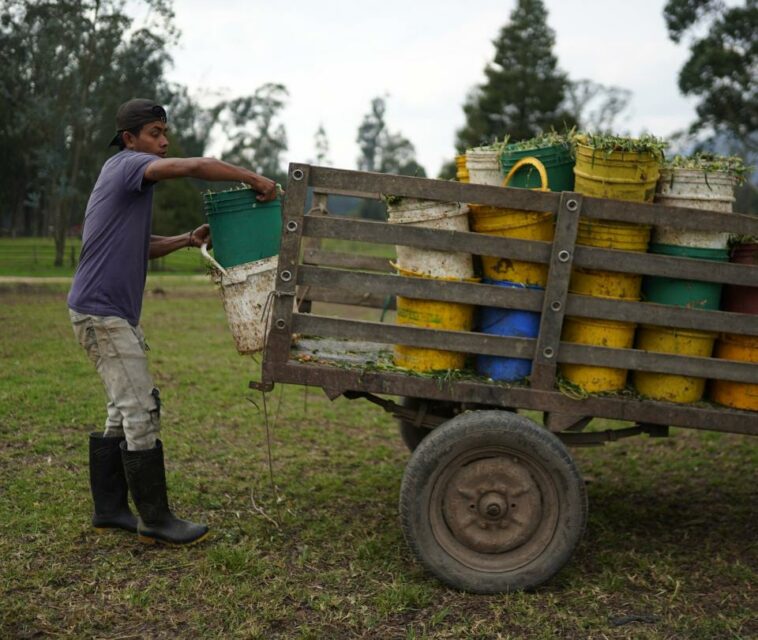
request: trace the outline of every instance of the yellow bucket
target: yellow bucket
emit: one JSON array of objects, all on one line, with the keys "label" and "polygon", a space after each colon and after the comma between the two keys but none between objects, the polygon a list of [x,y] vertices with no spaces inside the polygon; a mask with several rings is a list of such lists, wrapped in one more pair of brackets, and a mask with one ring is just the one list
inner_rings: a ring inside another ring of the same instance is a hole
[{"label": "yellow bucket", "polygon": [[[636,339],[636,348],[644,351],[692,356],[711,357],[715,340],[715,334],[698,331],[676,329],[644,325],[638,332]],[[637,371],[633,373],[634,386],[641,395],[654,399],[680,403],[697,402],[702,398],[705,386],[705,378]]]},{"label": "yellow bucket", "polygon": [[578,193],[594,197],[634,201],[652,202],[660,172],[660,158],[649,152],[604,151],[580,144],[576,144],[575,188]]},{"label": "yellow bucket", "polygon": [[[608,320],[600,320],[585,318],[567,317],[565,321],[562,336],[563,341],[588,345],[623,349],[633,347],[635,324]],[[561,364],[560,368],[561,374],[569,381],[590,393],[613,391],[624,389],[628,370],[577,364]]]},{"label": "yellow bucket", "polygon": [[466,164],[466,158],[465,154],[456,156],[455,160],[456,166],[456,178],[458,182],[465,183],[469,183],[469,173]]},{"label": "yellow bucket", "polygon": [[[554,236],[554,215],[549,212],[539,212],[497,208],[478,205],[470,205],[472,230],[490,235],[527,240],[552,241]],[[545,287],[549,265],[488,256],[481,256],[484,277],[492,280],[505,281],[528,285]],[[535,167],[540,175],[542,187],[535,190],[548,191],[547,173],[543,164],[536,158],[526,157],[515,163],[503,181],[503,186],[507,186],[518,170],[527,165]]]},{"label": "yellow bucket", "polygon": [[[752,384],[729,381],[712,380],[710,390],[710,398],[717,403],[739,409],[758,411],[758,384]],[[725,359],[745,362],[758,363],[758,336],[742,336],[730,334],[723,334],[718,342],[715,352],[715,357]]]},{"label": "yellow bucket", "polygon": [[[580,219],[577,234],[577,244],[596,247],[642,252],[647,250],[651,230],[649,226],[645,226],[598,220]],[[576,268],[572,272],[569,288],[571,292],[599,297],[638,300],[640,296],[642,275],[620,273],[580,268]]]},{"label": "yellow bucket", "polygon": [[651,230],[649,226],[582,218],[579,222],[577,233],[577,244],[595,247],[631,251],[643,252],[647,251]]},{"label": "yellow bucket", "polygon": [[[473,328],[474,305],[417,299],[396,296],[397,324],[451,331],[469,331]],[[463,368],[467,354],[456,352],[402,345],[394,345],[394,362],[397,366],[420,372]],[[417,273],[398,268],[401,275],[420,277],[426,277]],[[434,278],[442,280],[455,280],[450,278]]]}]

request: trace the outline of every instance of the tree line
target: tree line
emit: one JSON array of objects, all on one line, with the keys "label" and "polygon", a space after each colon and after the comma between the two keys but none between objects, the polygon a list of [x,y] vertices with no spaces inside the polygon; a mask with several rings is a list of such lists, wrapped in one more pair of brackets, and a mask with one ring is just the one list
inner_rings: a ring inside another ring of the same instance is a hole
[{"label": "tree line", "polygon": [[[215,141],[223,143],[222,158],[284,182],[283,162],[289,145],[282,115],[288,96],[285,85],[267,82],[252,93],[203,108],[187,88],[166,80],[171,61],[170,49],[178,42],[172,0],[136,0],[129,4],[130,16],[121,0],[0,0],[0,149],[0,191],[4,205],[0,215],[0,230],[16,235],[54,235],[57,264],[62,264],[67,232],[81,222],[88,194],[106,157],[111,153],[105,145],[113,133],[114,114],[125,97],[153,96],[171,112],[171,155],[202,156]],[[456,132],[455,152],[504,138],[525,139],[551,129],[576,127],[597,131],[612,131],[628,106],[632,94],[622,87],[605,86],[588,79],[571,79],[561,70],[554,52],[555,34],[546,23],[547,12],[542,0],[519,0],[494,41],[494,58],[484,69],[485,81],[469,90],[463,105],[465,125]],[[758,102],[754,81],[758,71],[758,0],[727,7],[716,0],[668,0],[663,12],[672,41],[688,43],[691,55],[679,74],[680,91],[698,98],[697,119],[682,135],[682,145],[754,157],[758,150]],[[360,151],[355,165],[362,170],[426,176],[410,140],[387,125],[387,95],[373,97],[355,136]],[[200,193],[204,185],[188,181],[167,181],[155,191],[155,233],[170,234],[201,222]],[[329,144],[322,125],[315,134],[316,163],[328,164]],[[438,177],[454,177],[452,157]],[[755,188],[749,187],[748,206],[755,207]],[[381,215],[367,204],[363,216]]]}]

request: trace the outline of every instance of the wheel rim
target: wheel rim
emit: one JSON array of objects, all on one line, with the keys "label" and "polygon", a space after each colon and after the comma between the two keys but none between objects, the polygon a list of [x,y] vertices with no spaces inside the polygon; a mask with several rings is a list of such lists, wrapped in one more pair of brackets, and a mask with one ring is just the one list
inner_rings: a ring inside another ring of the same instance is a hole
[{"label": "wheel rim", "polygon": [[555,482],[543,466],[532,457],[506,447],[489,446],[470,450],[458,456],[438,471],[432,487],[429,516],[432,532],[436,540],[450,556],[470,568],[481,571],[500,572],[518,569],[532,561],[545,551],[556,531],[560,507]]}]

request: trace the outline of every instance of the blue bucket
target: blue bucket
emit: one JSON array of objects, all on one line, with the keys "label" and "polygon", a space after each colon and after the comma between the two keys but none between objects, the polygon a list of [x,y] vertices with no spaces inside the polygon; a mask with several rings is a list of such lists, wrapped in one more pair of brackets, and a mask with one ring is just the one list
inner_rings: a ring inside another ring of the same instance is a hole
[{"label": "blue bucket", "polygon": [[[532,338],[538,335],[541,314],[537,312],[491,307],[479,307],[479,313],[478,330],[483,333],[509,337],[525,337]],[[494,380],[505,381],[516,381],[524,379],[531,373],[532,363],[531,359],[512,358],[499,356],[477,355],[475,368],[477,372]],[[523,288],[542,289],[541,287],[531,286],[513,282],[484,279],[482,283],[511,288]]]}]

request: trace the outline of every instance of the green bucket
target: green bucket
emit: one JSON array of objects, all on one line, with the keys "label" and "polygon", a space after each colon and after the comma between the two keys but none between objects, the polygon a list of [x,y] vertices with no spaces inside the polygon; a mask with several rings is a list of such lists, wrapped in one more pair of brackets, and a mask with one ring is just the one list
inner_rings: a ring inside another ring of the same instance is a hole
[{"label": "green bucket", "polygon": [[279,200],[261,203],[255,199],[257,193],[251,189],[236,189],[228,191],[203,194],[205,212],[211,229],[215,258],[223,267],[228,268],[278,255],[282,228],[281,204]]},{"label": "green bucket", "polygon": [[[548,189],[555,192],[566,191],[574,191],[574,174],[573,170],[575,162],[572,156],[568,145],[561,144],[530,150],[517,150],[513,144],[505,147],[501,156],[501,169],[503,176],[507,175],[516,163],[525,158],[534,158],[544,165],[548,179]],[[542,187],[539,173],[532,165],[523,167],[515,172],[508,184],[509,187],[521,188],[538,189]]]},{"label": "green bucket", "polygon": [[[698,309],[718,310],[721,297],[722,284],[718,283],[670,278],[657,276],[647,276],[643,278],[642,299],[651,302]],[[650,244],[649,253],[723,262],[728,262],[729,256],[727,249],[712,249],[661,244]]]}]

